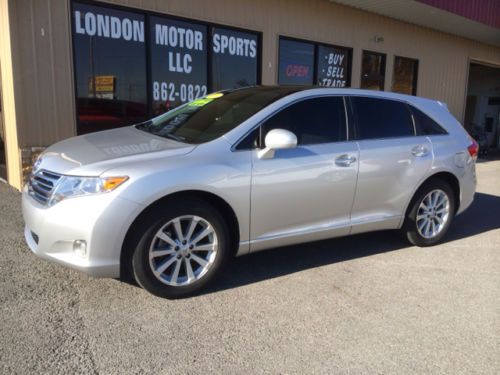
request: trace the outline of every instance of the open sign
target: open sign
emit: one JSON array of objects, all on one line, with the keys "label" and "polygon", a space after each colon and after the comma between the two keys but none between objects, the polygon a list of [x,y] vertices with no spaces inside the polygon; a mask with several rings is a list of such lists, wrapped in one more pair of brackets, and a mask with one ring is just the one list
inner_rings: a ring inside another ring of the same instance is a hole
[{"label": "open sign", "polygon": [[309,72],[309,67],[304,65],[296,64],[288,64],[286,67],[286,76],[289,77],[304,77],[308,76]]}]

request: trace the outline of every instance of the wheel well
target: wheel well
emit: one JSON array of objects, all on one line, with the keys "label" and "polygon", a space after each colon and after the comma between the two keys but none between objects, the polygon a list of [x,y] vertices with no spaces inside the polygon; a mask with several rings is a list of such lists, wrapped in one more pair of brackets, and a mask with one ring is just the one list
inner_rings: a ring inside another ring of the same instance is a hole
[{"label": "wheel well", "polygon": [[163,197],[154,202],[147,207],[138,215],[129,228],[122,244],[122,248],[120,260],[121,275],[127,278],[132,278],[131,270],[129,266],[129,261],[134,250],[136,244],[139,239],[134,237],[134,233],[133,229],[141,225],[145,217],[153,211],[173,200],[178,200],[187,197],[192,197],[201,199],[214,207],[223,216],[227,223],[231,240],[231,244],[235,254],[238,249],[240,238],[239,227],[239,223],[235,213],[231,206],[223,199],[215,194],[203,191],[193,190],[178,192]]},{"label": "wheel well", "polygon": [[[417,191],[425,184],[429,181],[439,179],[448,183],[452,189],[454,194],[455,202],[455,213],[458,212],[460,203],[460,188],[459,181],[456,176],[449,172],[440,172],[433,175],[428,178],[422,183]],[[408,205],[407,211],[411,208],[411,204]],[[416,191],[414,195],[416,195]]]}]

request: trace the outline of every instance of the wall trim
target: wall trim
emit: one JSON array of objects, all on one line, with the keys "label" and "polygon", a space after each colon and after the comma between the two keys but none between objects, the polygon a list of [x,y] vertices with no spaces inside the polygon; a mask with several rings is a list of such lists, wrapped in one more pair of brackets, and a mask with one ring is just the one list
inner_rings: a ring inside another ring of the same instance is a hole
[{"label": "wall trim", "polygon": [[9,0],[0,0],[0,65],[2,80],[3,114],[4,118],[5,143],[8,183],[17,189],[21,191],[22,184],[20,155],[17,130],[17,124],[15,100],[15,96],[14,79],[12,57],[9,5]]}]

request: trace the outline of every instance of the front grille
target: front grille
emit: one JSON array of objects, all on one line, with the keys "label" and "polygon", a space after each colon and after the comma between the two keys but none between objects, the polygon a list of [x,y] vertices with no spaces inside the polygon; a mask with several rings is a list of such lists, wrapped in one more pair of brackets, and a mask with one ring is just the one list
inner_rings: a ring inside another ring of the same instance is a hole
[{"label": "front grille", "polygon": [[28,191],[30,195],[37,201],[42,204],[46,205],[50,198],[56,184],[62,176],[56,173],[51,172],[44,170],[40,170],[30,176],[28,184]]}]

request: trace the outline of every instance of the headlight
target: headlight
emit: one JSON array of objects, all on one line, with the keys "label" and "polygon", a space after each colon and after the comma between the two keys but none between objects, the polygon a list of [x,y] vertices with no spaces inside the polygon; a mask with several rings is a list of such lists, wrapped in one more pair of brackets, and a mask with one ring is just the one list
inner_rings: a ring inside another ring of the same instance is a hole
[{"label": "headlight", "polygon": [[99,177],[83,177],[63,176],[58,182],[51,195],[48,206],[52,206],[57,203],[67,198],[104,193],[112,191],[129,179],[127,176],[115,177],[107,177],[103,178]]}]

